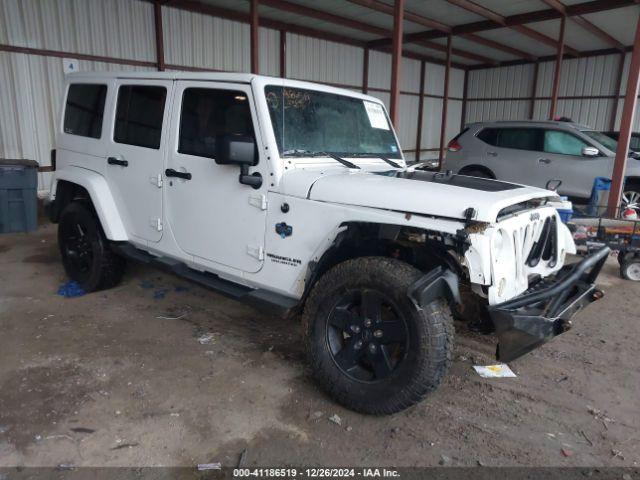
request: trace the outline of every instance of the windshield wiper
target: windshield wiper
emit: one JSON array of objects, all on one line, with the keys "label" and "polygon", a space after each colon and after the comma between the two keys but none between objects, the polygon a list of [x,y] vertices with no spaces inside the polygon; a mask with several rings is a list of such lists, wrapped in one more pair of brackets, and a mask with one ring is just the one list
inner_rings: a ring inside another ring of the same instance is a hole
[{"label": "windshield wiper", "polygon": [[395,168],[402,168],[402,166],[384,156],[376,154],[359,153],[357,154],[350,154],[346,156],[351,157],[369,157],[378,158],[382,160],[391,166]]},{"label": "windshield wiper", "polygon": [[357,165],[343,158],[342,158],[336,154],[332,153],[327,153],[327,155],[345,166],[349,168],[355,169],[359,169],[361,168]]},{"label": "windshield wiper", "polygon": [[340,157],[337,154],[319,151],[313,151],[302,149],[294,149],[283,152],[282,157],[326,157],[331,158],[337,161],[346,167],[356,169],[360,169],[360,167],[353,163]]}]

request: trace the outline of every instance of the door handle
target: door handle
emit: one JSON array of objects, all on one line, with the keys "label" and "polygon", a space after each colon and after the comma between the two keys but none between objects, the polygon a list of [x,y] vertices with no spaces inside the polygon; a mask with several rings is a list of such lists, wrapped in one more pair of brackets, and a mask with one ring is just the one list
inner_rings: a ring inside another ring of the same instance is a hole
[{"label": "door handle", "polygon": [[128,161],[126,160],[122,160],[115,157],[108,157],[106,162],[110,165],[117,165],[125,167],[129,166],[128,165]]},{"label": "door handle", "polygon": [[191,180],[192,176],[191,174],[192,173],[176,171],[175,169],[170,168],[165,170],[165,175],[168,177],[175,177],[187,180]]},{"label": "door handle", "polygon": [[538,161],[539,163],[546,164],[550,164],[551,162],[551,160],[547,158],[539,158]]},{"label": "door handle", "polygon": [[497,152],[489,151],[488,150],[487,155],[494,157],[496,157],[498,155]]}]

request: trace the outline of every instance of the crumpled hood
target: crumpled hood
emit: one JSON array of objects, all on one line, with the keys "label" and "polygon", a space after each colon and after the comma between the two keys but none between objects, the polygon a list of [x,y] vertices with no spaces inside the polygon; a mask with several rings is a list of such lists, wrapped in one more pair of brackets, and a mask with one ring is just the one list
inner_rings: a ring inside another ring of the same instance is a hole
[{"label": "crumpled hood", "polygon": [[321,175],[314,175],[308,172],[299,176],[294,174],[288,179],[286,193],[304,195],[311,200],[367,207],[460,219],[464,219],[464,211],[471,207],[477,211],[473,220],[493,223],[502,209],[532,199],[557,196],[554,192],[542,189],[482,178],[410,170],[400,171],[395,170],[378,172],[344,170],[325,172]]}]

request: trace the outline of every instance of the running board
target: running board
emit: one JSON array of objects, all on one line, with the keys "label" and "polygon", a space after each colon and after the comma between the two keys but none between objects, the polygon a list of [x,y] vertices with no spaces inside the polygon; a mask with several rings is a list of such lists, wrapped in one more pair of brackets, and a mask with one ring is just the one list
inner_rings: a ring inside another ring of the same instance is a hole
[{"label": "running board", "polygon": [[182,262],[171,258],[154,256],[127,243],[118,243],[114,242],[110,245],[116,253],[138,262],[154,266],[201,285],[212,289],[230,298],[261,306],[265,304],[275,307],[282,313],[286,313],[298,304],[297,300],[263,289],[255,289],[221,278],[217,275],[209,272],[203,272],[192,269]]}]

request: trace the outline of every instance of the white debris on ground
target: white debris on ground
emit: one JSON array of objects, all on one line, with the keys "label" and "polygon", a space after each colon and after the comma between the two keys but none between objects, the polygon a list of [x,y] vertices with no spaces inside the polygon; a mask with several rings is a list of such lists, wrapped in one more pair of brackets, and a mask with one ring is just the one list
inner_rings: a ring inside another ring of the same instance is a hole
[{"label": "white debris on ground", "polygon": [[481,377],[486,378],[515,378],[516,374],[510,369],[508,365],[504,364],[497,364],[499,365],[479,366],[472,366],[475,370]]}]

